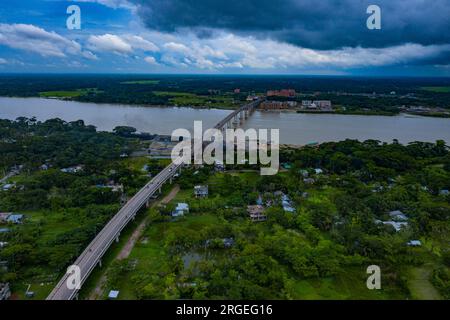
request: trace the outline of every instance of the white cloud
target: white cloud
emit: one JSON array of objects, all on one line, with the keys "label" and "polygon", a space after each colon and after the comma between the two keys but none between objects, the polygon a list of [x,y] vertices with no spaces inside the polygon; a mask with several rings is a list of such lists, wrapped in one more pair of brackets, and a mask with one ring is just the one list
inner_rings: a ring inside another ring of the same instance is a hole
[{"label": "white cloud", "polygon": [[146,62],[151,65],[158,65],[158,64],[155,58],[151,56],[146,57],[144,58],[145,62]]},{"label": "white cloud", "polygon": [[77,2],[83,2],[98,3],[105,6],[115,9],[119,8],[123,8],[133,10],[137,9],[135,5],[126,0],[72,0],[70,1]]},{"label": "white cloud", "polygon": [[7,64],[8,62],[6,59],[2,58],[0,58],[0,64]]},{"label": "white cloud", "polygon": [[133,47],[131,48],[140,49],[147,52],[155,52],[159,51],[159,48],[152,42],[145,39],[140,36],[132,35],[125,35],[123,38]]},{"label": "white cloud", "polygon": [[58,57],[62,58],[68,55],[78,55],[90,59],[95,59],[95,55],[87,51],[83,51],[81,45],[75,41],[66,38],[54,32],[49,32],[41,28],[28,24],[0,24],[0,45],[4,45],[12,48],[36,53],[45,57]]},{"label": "white cloud", "polygon": [[180,39],[163,44],[162,61],[169,61],[171,65],[181,64],[202,69],[242,68],[255,69],[287,69],[298,70],[308,68],[344,68],[377,67],[407,63],[422,59],[428,59],[450,51],[450,45],[435,45],[425,46],[417,44],[407,44],[384,48],[344,48],[337,50],[315,50],[296,46],[268,39],[262,40],[249,37],[244,37],[223,33],[211,39],[189,38],[183,41]]},{"label": "white cloud", "polygon": [[181,43],[170,42],[165,44],[164,43],[164,48],[168,50],[174,52],[190,54],[190,49],[185,45]]},{"label": "white cloud", "polygon": [[161,50],[154,43],[140,36],[132,35],[123,35],[106,34],[102,35],[91,35],[88,39],[88,48],[94,51],[103,52],[110,52],[122,55],[132,54],[135,50],[141,50],[147,52],[155,52]]},{"label": "white cloud", "polygon": [[110,34],[103,34],[105,35],[93,36],[88,37],[88,46],[91,50],[95,51],[106,52],[113,52],[117,54],[127,54],[133,52],[131,45],[124,41],[123,39],[116,35]]}]

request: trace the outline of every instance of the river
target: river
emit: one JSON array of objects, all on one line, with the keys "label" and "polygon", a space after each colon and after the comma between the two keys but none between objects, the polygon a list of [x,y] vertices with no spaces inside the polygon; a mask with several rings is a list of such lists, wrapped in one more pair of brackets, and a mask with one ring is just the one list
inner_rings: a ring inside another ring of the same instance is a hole
[{"label": "river", "polygon": [[[415,141],[423,141],[434,142],[439,139],[445,140],[450,145],[450,119],[424,117],[407,115],[391,116],[371,116],[320,114],[303,114],[279,112],[262,112],[256,111],[245,124],[243,128],[280,128],[280,143],[302,145],[312,142],[341,141],[348,138],[361,140],[374,139],[389,142],[396,138],[403,143]],[[202,120],[204,128],[210,128],[231,112],[227,110],[182,108],[174,107],[153,107],[107,104],[83,103],[51,99],[31,98],[16,98],[0,97],[0,119],[15,119],[20,116],[31,117],[35,116],[38,120],[43,121],[52,118],[60,118],[66,121],[73,121],[81,119],[103,131],[111,131],[115,126],[124,125],[135,127],[140,131],[162,134],[170,134],[174,129],[181,128],[192,130],[194,120]]]}]

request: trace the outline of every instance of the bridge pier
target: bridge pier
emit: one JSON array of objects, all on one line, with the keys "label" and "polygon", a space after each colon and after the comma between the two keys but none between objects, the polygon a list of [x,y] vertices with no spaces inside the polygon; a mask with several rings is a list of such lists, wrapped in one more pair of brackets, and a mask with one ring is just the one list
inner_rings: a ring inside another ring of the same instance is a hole
[{"label": "bridge pier", "polygon": [[102,268],[102,260],[100,259],[98,263],[99,267]]},{"label": "bridge pier", "polygon": [[120,239],[119,238],[120,234],[119,236],[117,236],[115,241],[117,242],[115,243],[118,243]]}]

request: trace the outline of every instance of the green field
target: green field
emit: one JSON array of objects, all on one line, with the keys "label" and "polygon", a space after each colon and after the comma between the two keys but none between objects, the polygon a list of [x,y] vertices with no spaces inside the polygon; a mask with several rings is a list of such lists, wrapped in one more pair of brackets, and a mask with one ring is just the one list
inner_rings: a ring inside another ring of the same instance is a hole
[{"label": "green field", "polygon": [[80,89],[68,91],[49,91],[41,92],[39,93],[40,97],[47,98],[58,98],[65,99],[63,98],[70,99],[75,98],[89,94],[93,93],[97,93],[101,92],[99,91],[95,88],[89,88],[87,89]]},{"label": "green field", "polygon": [[427,91],[437,93],[450,93],[450,86],[443,86],[441,87],[423,87],[420,89]]},{"label": "green field", "polygon": [[191,93],[183,92],[154,91],[153,94],[157,96],[166,97],[170,97],[170,102],[178,106],[195,106],[202,107],[225,108],[232,109],[236,107],[237,105],[233,103],[233,100],[231,96],[221,95],[215,95],[207,96],[199,95]]}]

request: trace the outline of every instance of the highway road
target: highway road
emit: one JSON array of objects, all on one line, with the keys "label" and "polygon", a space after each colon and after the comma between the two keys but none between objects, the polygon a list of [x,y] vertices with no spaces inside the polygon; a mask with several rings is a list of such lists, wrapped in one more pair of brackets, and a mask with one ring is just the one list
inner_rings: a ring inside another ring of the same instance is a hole
[{"label": "highway road", "polygon": [[[132,198],[124,205],[121,209],[104,227],[73,264],[74,265],[80,267],[81,285],[84,283],[96,265],[100,263],[101,259],[110,246],[120,235],[120,233],[131,220],[135,217],[137,213],[156,192],[159,192],[160,187],[168,180],[173,177],[181,166],[173,163],[164,169],[147,184]],[[65,274],[47,298],[47,300],[69,300],[73,299],[77,296],[78,290],[68,288],[67,283],[69,275]]]},{"label": "highway road", "polygon": [[[176,173],[181,168],[182,164],[172,163],[165,168],[138,192],[134,197],[130,199],[110,221],[105,226],[92,241],[72,265],[80,267],[80,287],[82,286],[92,271],[101,261],[101,259],[114,241],[120,236],[120,232],[125,228],[129,221],[133,220],[138,212],[155,193],[158,192],[162,185],[172,178]],[[79,290],[75,289],[69,289],[67,283],[71,275],[65,274],[58,283],[47,298],[47,300],[71,300],[76,298]],[[235,116],[242,112],[252,110],[257,107],[262,100],[257,100],[243,106],[229,115],[217,124],[214,128],[221,129]]]}]

